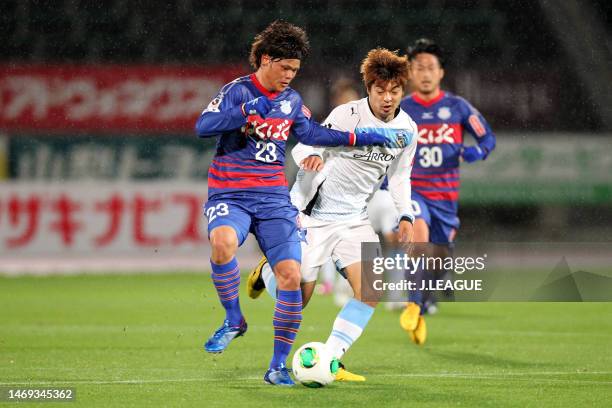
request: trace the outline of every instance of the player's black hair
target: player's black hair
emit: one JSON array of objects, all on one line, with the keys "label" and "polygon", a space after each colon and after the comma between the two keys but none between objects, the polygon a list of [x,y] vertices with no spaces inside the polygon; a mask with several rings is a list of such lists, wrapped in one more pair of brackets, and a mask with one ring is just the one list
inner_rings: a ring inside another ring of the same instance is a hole
[{"label": "player's black hair", "polygon": [[273,22],[260,33],[256,35],[252,44],[249,59],[250,64],[256,69],[260,67],[262,55],[266,54],[275,59],[295,59],[302,60],[309,54],[310,46],[306,32],[301,28],[287,22],[281,20],[277,20]]},{"label": "player's black hair", "polygon": [[443,52],[439,45],[432,40],[426,38],[422,38],[415,41],[413,45],[408,47],[408,57],[410,61],[414,60],[418,54],[425,53],[431,54],[437,57],[440,67],[444,68],[445,62]]}]

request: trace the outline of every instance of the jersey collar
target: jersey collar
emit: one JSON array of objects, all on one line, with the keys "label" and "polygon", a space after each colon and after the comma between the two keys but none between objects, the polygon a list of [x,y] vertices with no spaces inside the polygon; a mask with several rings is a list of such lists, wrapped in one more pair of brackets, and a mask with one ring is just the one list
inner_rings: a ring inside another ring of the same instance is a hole
[{"label": "jersey collar", "polygon": [[442,99],[443,99],[445,95],[445,91],[440,91],[439,95],[433,99],[427,101],[421,98],[415,93],[411,95],[414,101],[421,105],[425,107],[428,107],[438,102]]},{"label": "jersey collar", "polygon": [[254,73],[250,75],[250,78],[253,83],[258,90],[264,95],[270,99],[273,99],[280,93],[276,92],[271,92],[266,89],[259,81]]}]

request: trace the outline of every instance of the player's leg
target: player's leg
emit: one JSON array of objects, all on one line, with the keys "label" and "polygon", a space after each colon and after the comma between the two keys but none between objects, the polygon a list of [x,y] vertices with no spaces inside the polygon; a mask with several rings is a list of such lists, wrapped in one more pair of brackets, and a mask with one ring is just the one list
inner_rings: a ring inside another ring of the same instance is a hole
[{"label": "player's leg", "polygon": [[340,310],[333,325],[332,331],[327,341],[329,347],[336,358],[341,358],[355,341],[359,338],[372,315],[376,306],[377,302],[372,300],[366,301],[362,301],[361,296],[361,261],[347,266],[344,271],[355,296]]},{"label": "player's leg", "polygon": [[[254,270],[250,274],[249,279],[252,279],[252,288],[261,288],[260,291],[265,290],[275,301],[277,298],[277,284],[275,274],[266,257],[264,256]],[[300,285],[302,293],[303,308],[305,308],[313,294],[316,286],[316,278],[318,275],[317,269],[313,268],[308,272],[305,271],[304,265],[301,265],[301,271],[302,281]],[[259,294],[250,297],[257,298]],[[302,257],[304,260],[304,251]]]},{"label": "player's leg", "polygon": [[[408,292],[407,298],[408,302],[404,310],[400,316],[400,326],[409,333],[412,339],[412,333],[415,330],[424,311],[424,295],[423,291],[417,288],[421,288],[421,283],[425,278],[427,273],[422,267],[415,271],[405,271],[406,276],[409,281],[414,282],[416,289]],[[429,229],[428,220],[430,218],[419,217],[415,219],[414,228],[414,240],[413,253],[418,256],[419,251],[426,252],[429,240]]]},{"label": "player's leg", "polygon": [[[432,221],[430,241],[433,245],[434,256],[442,258],[452,257],[454,241],[459,225],[459,220],[456,210],[456,204],[450,202],[449,205],[432,208]],[[430,271],[434,280],[445,280],[452,279],[452,271],[442,269]],[[426,298],[426,307],[430,309],[435,306],[435,297],[428,301]],[[453,292],[444,293],[448,298],[452,298]]]},{"label": "player's leg", "polygon": [[[413,192],[412,199],[413,210],[415,215],[414,230],[414,237],[413,239],[416,244],[414,247],[415,254],[427,249],[430,235],[429,226],[431,222],[431,215],[426,201],[418,194]],[[423,292],[418,290],[408,292],[408,300],[409,304],[407,310],[412,311],[408,320],[404,318],[404,322],[402,326],[412,327],[417,324],[418,316],[414,317],[415,306],[419,307],[418,311],[420,315],[423,298]],[[408,278],[416,283],[417,288],[421,286],[420,283],[424,277],[425,271],[422,269],[414,271],[408,271]]]},{"label": "player's leg", "polygon": [[235,257],[239,242],[236,230],[232,227],[225,225],[214,228],[210,233],[211,253],[211,257],[210,261],[212,270],[211,276],[220,300],[226,311],[226,318],[232,326],[239,324],[242,318],[239,301],[238,292],[240,280],[240,275],[237,261]]},{"label": "player's leg", "polygon": [[342,262],[336,255],[332,255],[332,261],[334,262],[335,270],[338,272],[336,277],[336,281],[334,289],[334,303],[339,307],[343,307],[348,301],[354,297],[353,291],[347,279]]},{"label": "player's leg", "polygon": [[[412,202],[415,215],[414,230],[414,242],[418,244],[429,244],[430,232],[431,214],[426,201],[417,193],[413,193]],[[409,292],[408,299],[409,301],[417,305],[422,309],[423,297],[422,291],[417,290]],[[413,271],[411,278],[413,280],[417,283],[417,287],[421,287],[420,282],[424,279],[425,272],[422,268],[421,270]],[[428,245],[417,245],[416,251],[424,249],[428,249]]]},{"label": "player's leg", "polygon": [[[326,342],[326,344],[334,356],[340,359],[361,335],[367,325],[375,310],[376,302],[361,302],[361,262],[354,263],[343,269],[349,283],[353,291],[354,296],[346,302],[336,317],[333,324],[331,332]],[[336,375],[336,381],[365,381],[365,377],[348,371],[341,362],[341,366]]]},{"label": "player's leg", "polygon": [[[261,270],[260,278],[264,288],[269,295],[275,300],[277,299],[277,284],[275,274],[272,268],[265,257]],[[316,276],[319,274],[315,271],[307,272],[305,276],[304,267],[302,264],[301,269],[302,279],[300,286],[302,293],[302,302],[303,308],[305,308],[313,294],[316,286]],[[304,260],[304,253],[302,253],[302,257]]]},{"label": "player's leg", "polygon": [[[426,337],[426,325],[423,316],[424,309],[423,304],[424,300],[423,291],[417,289],[408,292],[408,302],[404,310],[400,316],[400,325],[408,334],[411,340],[417,344],[424,344]],[[413,254],[419,256],[423,251],[427,255],[430,231],[431,215],[426,201],[418,194],[413,191],[412,198],[413,210],[415,215],[414,232],[414,239]],[[427,271],[422,268],[412,271],[407,271],[407,279],[415,283],[416,288],[420,288],[422,280],[425,279]]]},{"label": "player's leg", "polygon": [[270,384],[290,386],[294,384],[286,367],[286,360],[299,329],[302,318],[302,297],[300,287],[300,272],[301,254],[300,241],[296,219],[298,214],[297,210],[287,201],[271,200],[265,204],[259,207],[253,230],[260,246],[273,270],[277,285],[276,300],[273,317],[274,339],[273,355],[268,370],[264,376],[264,380]]},{"label": "player's leg", "polygon": [[[301,283],[303,307],[306,307],[314,291],[315,286],[321,267],[327,260],[331,259],[332,250],[336,244],[338,238],[334,232],[333,225],[331,227],[327,226],[328,222],[317,222],[302,214],[302,226],[299,231],[300,234],[302,258],[301,269]],[[277,300],[277,282],[275,274],[266,257],[263,257],[261,261],[249,276],[248,289],[253,292],[266,290],[273,299]],[[251,297],[255,298],[259,296],[258,292],[256,295]],[[306,234],[308,239],[305,239]]]},{"label": "player's leg", "polygon": [[[391,193],[387,190],[377,190],[368,203],[368,218],[375,232],[382,236],[383,240],[383,252],[386,257],[393,257],[398,253],[402,256],[403,250],[394,246],[397,240],[397,233],[398,215]],[[386,299],[385,306],[388,310],[403,309],[407,303],[404,294],[393,291]],[[396,269],[391,271],[387,271],[385,278],[390,282],[398,282],[404,279],[404,271],[400,269]]]},{"label": "player's leg", "polygon": [[[276,291],[277,287],[276,282],[272,268],[269,263],[267,258],[264,254],[257,265],[249,274],[247,281],[247,292],[250,298],[255,299],[259,297],[265,289],[271,297],[276,300]],[[298,218],[298,235],[304,244],[306,241],[306,229],[301,224],[300,218]],[[301,216],[305,217],[307,216],[301,215]]]},{"label": "player's leg", "polygon": [[[334,255],[341,266],[348,265],[342,269],[354,293],[354,297],[347,302],[340,311],[334,321],[331,332],[327,340],[326,344],[334,356],[340,359],[361,335],[373,314],[377,303],[377,299],[363,299],[362,294],[361,269],[361,242],[373,242],[378,243],[378,237],[368,222],[349,227],[345,233],[350,239],[341,240],[334,250]],[[352,374],[342,367],[335,378],[340,381],[366,381],[363,376]]]},{"label": "player's leg", "polygon": [[222,201],[212,200],[206,204],[205,211],[208,218],[209,239],[211,244],[211,277],[221,303],[225,309],[226,315],[222,325],[208,340],[205,344],[206,351],[213,353],[219,353],[225,350],[231,341],[235,338],[243,335],[248,328],[240,307],[239,296],[240,272],[235,255],[238,247],[245,240],[250,224],[250,216],[244,209],[227,200]]}]

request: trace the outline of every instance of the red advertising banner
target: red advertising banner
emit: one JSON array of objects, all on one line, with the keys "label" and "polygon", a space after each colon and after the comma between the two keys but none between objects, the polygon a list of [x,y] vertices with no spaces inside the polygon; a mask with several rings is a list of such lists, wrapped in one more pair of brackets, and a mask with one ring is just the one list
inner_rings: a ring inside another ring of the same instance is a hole
[{"label": "red advertising banner", "polygon": [[241,75],[248,74],[247,70],[234,66],[205,67],[179,66],[62,65],[53,66],[39,65],[8,65],[0,65],[0,129],[7,131],[39,130],[44,131],[91,131],[106,133],[131,132],[192,132],[197,117],[224,84]]},{"label": "red advertising banner", "polygon": [[145,183],[99,183],[93,184],[76,182],[72,183],[0,183],[0,256],[15,255],[88,253],[107,254],[148,252],[155,250],[170,252],[192,252],[208,246],[205,221],[202,206],[206,199],[206,183],[149,182]]}]

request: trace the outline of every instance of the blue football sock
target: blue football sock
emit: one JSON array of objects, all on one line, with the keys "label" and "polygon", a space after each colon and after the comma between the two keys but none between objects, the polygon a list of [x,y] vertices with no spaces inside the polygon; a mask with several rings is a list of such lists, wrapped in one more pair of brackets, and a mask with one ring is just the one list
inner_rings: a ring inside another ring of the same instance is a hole
[{"label": "blue football sock", "polygon": [[419,267],[413,275],[407,269],[406,274],[408,280],[415,283],[416,290],[408,290],[408,302],[412,302],[417,304],[421,308],[420,312],[421,316],[424,312],[424,295],[422,290],[420,289],[422,285],[424,280],[428,279],[427,274],[423,269]]},{"label": "blue football sock", "polygon": [[239,301],[239,296],[240,272],[235,256],[230,262],[220,265],[211,261],[212,272],[211,276],[221,302],[226,311],[226,318],[229,322],[231,326],[235,326],[239,325],[243,317],[241,311]]},{"label": "blue football sock", "polygon": [[270,363],[270,368],[277,368],[281,363],[284,364],[297,334],[299,329],[302,318],[302,301],[301,290],[279,290],[277,292],[277,299],[274,311],[273,323],[274,331],[274,352],[273,357]]}]

